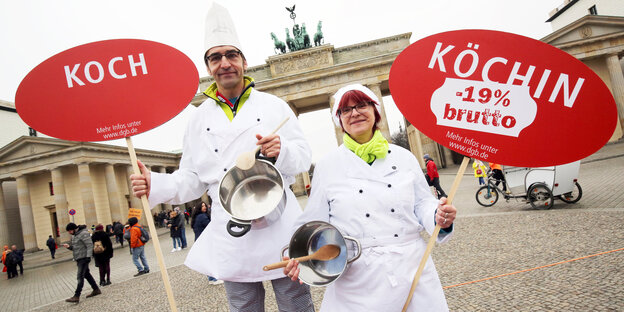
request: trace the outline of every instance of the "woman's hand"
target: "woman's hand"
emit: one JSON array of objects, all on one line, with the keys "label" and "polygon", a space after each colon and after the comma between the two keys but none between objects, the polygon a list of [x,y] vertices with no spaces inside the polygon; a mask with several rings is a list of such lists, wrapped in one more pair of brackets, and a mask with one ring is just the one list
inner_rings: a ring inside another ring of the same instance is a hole
[{"label": "woman's hand", "polygon": [[437,224],[439,224],[441,228],[449,228],[453,223],[456,217],[457,210],[454,205],[446,205],[447,198],[443,196],[440,200],[439,204],[435,218]]},{"label": "woman's hand", "polygon": [[[289,277],[292,281],[297,281],[299,278],[300,269],[298,267],[299,262],[295,260],[290,260],[286,267],[285,267],[283,271],[285,275]],[[283,257],[283,260],[287,260],[290,258],[288,257]],[[299,280],[299,284],[303,284],[303,281]]]}]

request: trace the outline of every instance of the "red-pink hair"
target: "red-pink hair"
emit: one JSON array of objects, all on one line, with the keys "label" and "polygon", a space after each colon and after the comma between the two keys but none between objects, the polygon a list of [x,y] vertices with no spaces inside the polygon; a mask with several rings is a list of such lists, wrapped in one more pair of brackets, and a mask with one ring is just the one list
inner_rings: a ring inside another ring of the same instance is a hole
[{"label": "red-pink hair", "polygon": [[377,103],[367,95],[361,91],[357,90],[352,90],[345,92],[341,99],[336,112],[343,132],[344,132],[344,128],[342,124],[342,120],[338,114],[339,111],[346,106],[351,102],[356,103],[370,103],[373,105],[374,111],[375,120],[372,131],[375,132],[377,129],[377,124],[381,121],[381,117],[376,107]]}]

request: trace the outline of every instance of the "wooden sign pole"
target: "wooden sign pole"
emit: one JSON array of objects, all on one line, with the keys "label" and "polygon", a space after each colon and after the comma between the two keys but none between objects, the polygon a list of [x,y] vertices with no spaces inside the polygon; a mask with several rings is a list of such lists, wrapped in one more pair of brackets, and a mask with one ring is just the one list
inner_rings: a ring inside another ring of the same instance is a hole
[{"label": "wooden sign pole", "polygon": [[[141,200],[151,236],[153,240],[153,244],[157,258],[162,278],[164,284],[171,310],[172,312],[177,312],[177,309],[174,296],[172,290],[169,279],[158,237],[153,219],[151,216],[151,211],[148,200],[146,195],[141,196]],[[136,153],[134,149],[131,137],[126,137],[126,141],[134,174],[140,175],[141,173],[138,165]]]},{"label": "wooden sign pole", "polygon": [[[439,224],[437,224],[430,238],[426,249],[421,260],[418,268],[413,280],[408,297],[402,311],[405,312],[410,304],[414,292],[424,268],[425,265],[431,253],[437,239],[437,237],[441,228]],[[454,198],[454,196],[458,188],[467,166],[469,162],[470,158],[464,156],[463,160],[460,166],[451,189],[448,196],[446,204],[451,205]]]}]

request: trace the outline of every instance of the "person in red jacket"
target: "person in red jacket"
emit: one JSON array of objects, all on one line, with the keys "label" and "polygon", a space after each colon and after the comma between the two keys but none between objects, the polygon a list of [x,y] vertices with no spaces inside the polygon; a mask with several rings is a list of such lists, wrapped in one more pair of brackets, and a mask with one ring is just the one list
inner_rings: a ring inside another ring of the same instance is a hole
[{"label": "person in red jacket", "polygon": [[425,153],[424,158],[426,164],[427,172],[428,178],[429,176],[430,185],[434,186],[434,187],[439,198],[443,197],[447,197],[446,193],[444,191],[441,187],[439,181],[439,175],[437,170],[437,166],[435,164],[433,160],[429,155],[430,154],[426,154]]}]

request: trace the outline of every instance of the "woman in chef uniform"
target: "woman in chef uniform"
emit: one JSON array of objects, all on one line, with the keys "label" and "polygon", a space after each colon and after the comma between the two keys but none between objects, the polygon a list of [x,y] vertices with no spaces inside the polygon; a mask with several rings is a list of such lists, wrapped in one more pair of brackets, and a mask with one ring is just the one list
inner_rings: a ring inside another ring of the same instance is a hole
[{"label": "woman in chef uniform", "polygon": [[[452,233],[456,210],[453,205],[445,205],[446,198],[438,200],[432,195],[416,159],[410,151],[388,143],[376,126],[381,119],[379,101],[372,91],[361,85],[350,85],[340,89],[334,96],[335,102],[332,114],[337,125],[341,126],[344,132],[343,144],[327,155],[316,166],[312,183],[312,191],[303,214],[298,218],[297,226],[309,221],[320,220],[331,223],[345,235],[355,237],[362,245],[362,256],[348,267],[341,277],[327,287],[321,307],[321,311],[400,311],[408,296],[412,281],[427,244],[419,234],[423,229],[432,234],[437,222],[442,227],[437,242],[447,241]],[[429,257],[408,310],[413,311],[448,311],[447,303],[433,261]],[[299,270],[297,261],[291,261],[284,271],[295,282],[298,278]]]}]

